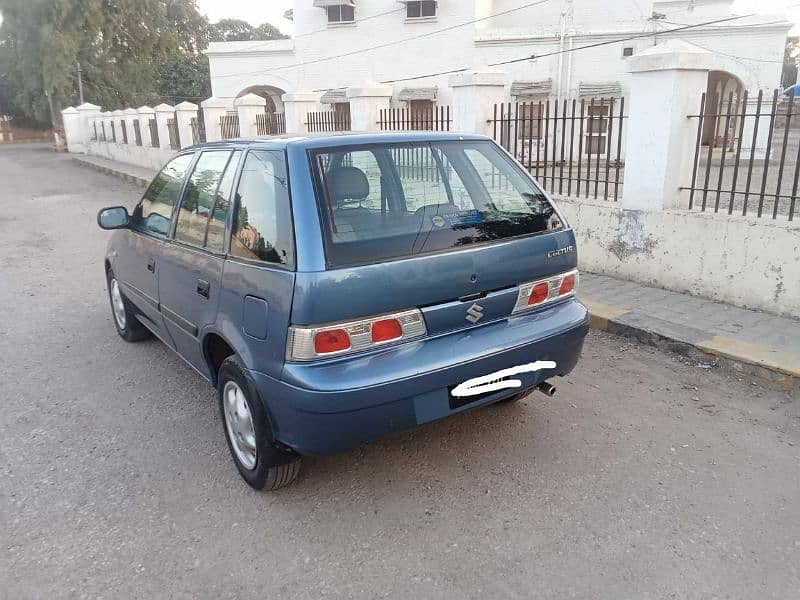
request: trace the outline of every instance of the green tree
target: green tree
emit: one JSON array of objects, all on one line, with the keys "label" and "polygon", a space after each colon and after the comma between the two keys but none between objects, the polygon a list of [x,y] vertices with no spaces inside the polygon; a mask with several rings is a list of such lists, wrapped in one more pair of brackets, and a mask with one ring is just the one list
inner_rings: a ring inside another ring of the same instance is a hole
[{"label": "green tree", "polygon": [[176,52],[166,57],[157,64],[156,90],[163,101],[172,104],[176,104],[184,101],[197,102],[211,96],[211,86],[208,59],[204,54],[190,54]]},{"label": "green tree", "polygon": [[245,41],[255,41],[277,39],[284,39],[288,37],[284,34],[276,27],[268,23],[264,23],[256,27],[245,21],[237,19],[223,19],[209,26],[209,41],[216,42]]},{"label": "green tree", "polygon": [[787,38],[781,82],[783,88],[789,87],[797,82],[798,69],[795,62],[797,56],[800,51],[800,38],[796,37]]}]

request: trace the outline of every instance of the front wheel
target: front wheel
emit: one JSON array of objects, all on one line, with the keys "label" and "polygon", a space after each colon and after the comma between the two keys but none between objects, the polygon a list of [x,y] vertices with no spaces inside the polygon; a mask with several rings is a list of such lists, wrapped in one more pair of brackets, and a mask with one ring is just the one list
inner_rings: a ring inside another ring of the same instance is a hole
[{"label": "front wheel", "polygon": [[218,379],[218,389],[221,415],[223,420],[226,439],[233,459],[242,478],[253,488],[259,490],[276,490],[293,482],[299,473],[301,459],[299,455],[277,447],[274,443],[269,422],[255,385],[237,356],[232,356],[225,359],[220,367]]},{"label": "front wheel", "polygon": [[140,322],[131,308],[129,301],[125,296],[118,281],[115,277],[113,271],[109,269],[107,273],[107,279],[109,296],[112,310],[112,314],[116,328],[120,337],[129,342],[134,342],[146,339],[151,335],[150,331]]}]

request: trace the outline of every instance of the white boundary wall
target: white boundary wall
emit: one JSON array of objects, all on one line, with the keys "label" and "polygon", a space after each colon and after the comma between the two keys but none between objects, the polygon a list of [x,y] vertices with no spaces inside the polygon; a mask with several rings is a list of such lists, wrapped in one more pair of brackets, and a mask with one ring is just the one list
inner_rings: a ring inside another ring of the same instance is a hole
[{"label": "white boundary wall", "polygon": [[800,316],[800,222],[780,222],[770,219],[700,213],[683,210],[651,211],[627,210],[608,202],[561,199],[557,204],[575,231],[580,268],[657,287],[706,297],[738,306],[792,316]]}]

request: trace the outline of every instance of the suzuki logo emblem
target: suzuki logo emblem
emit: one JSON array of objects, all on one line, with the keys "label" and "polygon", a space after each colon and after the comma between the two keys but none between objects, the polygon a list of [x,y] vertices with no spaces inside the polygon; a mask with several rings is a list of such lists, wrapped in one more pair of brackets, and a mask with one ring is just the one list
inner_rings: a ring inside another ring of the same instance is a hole
[{"label": "suzuki logo emblem", "polygon": [[483,311],[485,309],[480,305],[475,302],[467,311],[466,320],[474,324],[484,317]]}]

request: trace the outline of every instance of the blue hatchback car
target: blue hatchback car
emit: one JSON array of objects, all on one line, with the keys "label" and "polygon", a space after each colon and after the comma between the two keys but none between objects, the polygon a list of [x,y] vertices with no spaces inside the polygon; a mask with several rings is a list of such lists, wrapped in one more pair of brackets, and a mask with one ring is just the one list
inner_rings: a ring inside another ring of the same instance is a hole
[{"label": "blue hatchback car", "polygon": [[119,335],[131,342],[154,334],[218,389],[221,416],[229,448],[241,476],[255,489],[277,489],[296,479],[302,454],[337,454],[375,438],[494,402],[516,400],[536,388],[552,395],[556,388],[547,380],[568,374],[578,361],[588,326],[587,310],[575,299],[577,281],[575,236],[551,200],[512,157],[487,137],[446,133],[388,133],[228,141],[191,147],[174,157],[155,178],[130,216],[124,207],[104,208],[97,217],[101,228],[116,230],[109,241],[105,267],[113,316]]}]

